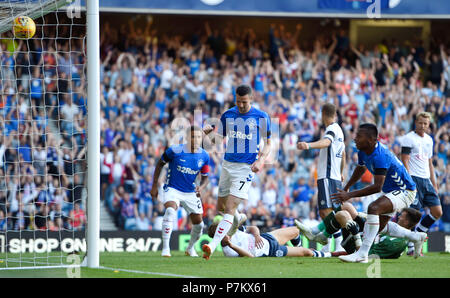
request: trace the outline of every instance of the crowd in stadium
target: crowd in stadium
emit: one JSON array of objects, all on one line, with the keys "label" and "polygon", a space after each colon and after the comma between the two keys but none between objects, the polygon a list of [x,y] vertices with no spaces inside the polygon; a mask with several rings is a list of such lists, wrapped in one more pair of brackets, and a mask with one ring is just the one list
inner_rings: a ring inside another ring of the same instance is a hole
[{"label": "crowd in stadium", "polygon": [[[393,39],[384,41],[373,48],[351,46],[346,29],[323,33],[308,43],[299,42],[303,26],[297,25],[295,32],[290,32],[281,25],[273,24],[266,36],[257,36],[251,28],[228,28],[220,31],[211,24],[205,23],[204,30],[186,38],[176,34],[159,34],[150,21],[144,29],[134,27],[131,22],[118,29],[105,22],[101,32],[101,186],[102,200],[120,228],[130,230],[160,230],[164,209],[159,198],[155,201],[150,197],[154,167],[167,146],[178,136],[174,118],[201,122],[209,118],[219,118],[220,114],[234,105],[234,88],[243,82],[253,87],[254,105],[267,112],[272,119],[277,119],[279,131],[273,138],[277,151],[275,160],[256,176],[249,193],[249,199],[239,210],[247,214],[248,222],[264,230],[292,225],[295,217],[312,224],[318,223],[316,175],[318,151],[300,151],[296,149],[297,142],[320,139],[323,130],[320,111],[323,103],[330,102],[338,106],[338,121],[345,134],[347,165],[343,179],[347,181],[357,163],[356,149],[352,140],[358,124],[365,122],[377,123],[380,132],[379,140],[399,156],[402,136],[413,129],[415,115],[422,110],[432,113],[431,134],[435,142],[433,159],[444,215],[432,228],[450,232],[450,167],[449,163],[450,111],[450,49],[443,40],[432,40],[428,51],[419,39],[403,45]],[[8,73],[10,80],[2,80],[2,97],[13,101],[14,88],[27,88],[29,80],[32,102],[17,94],[18,105],[2,104],[2,130],[7,132],[1,142],[0,152],[5,155],[0,172],[7,179],[0,179],[0,229],[6,212],[16,219],[26,218],[22,205],[32,201],[37,218],[47,218],[55,230],[63,226],[81,228],[85,222],[81,201],[83,180],[85,153],[82,145],[85,139],[86,110],[83,80],[68,80],[82,76],[84,57],[79,53],[55,54],[50,43],[44,46],[38,41],[34,48],[48,47],[50,52],[33,52],[31,65],[41,65],[32,69],[21,67],[27,58],[9,53],[6,44],[2,44],[2,78]],[[204,223],[209,226],[216,214],[217,187],[224,153],[213,147],[210,152],[210,185],[203,197]],[[179,207],[177,230],[190,230],[190,225],[186,212]],[[375,197],[352,200],[358,211],[364,211]],[[359,189],[373,180],[368,171],[355,187]],[[38,177],[48,172],[53,181],[41,181]],[[11,185],[21,188],[18,192],[5,191]],[[69,46],[61,41],[60,48],[68,52]],[[57,222],[58,214],[64,214],[65,221]],[[12,83],[17,77],[21,83],[16,87]],[[39,204],[43,199],[55,204]],[[6,90],[12,90],[10,96],[4,96]],[[21,119],[33,119],[23,125]],[[12,162],[20,155],[21,163]],[[160,183],[162,187],[165,177],[163,172]]]}]

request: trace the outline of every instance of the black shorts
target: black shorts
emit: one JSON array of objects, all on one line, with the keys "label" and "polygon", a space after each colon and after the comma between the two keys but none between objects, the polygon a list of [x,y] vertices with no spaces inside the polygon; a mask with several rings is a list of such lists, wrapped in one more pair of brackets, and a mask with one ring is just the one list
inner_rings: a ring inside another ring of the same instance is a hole
[{"label": "black shorts", "polygon": [[336,209],[339,205],[340,204],[336,204],[331,201],[331,194],[336,193],[337,193],[337,188],[342,189],[342,183],[340,180],[336,180],[325,178],[324,179],[320,179],[317,181],[318,189],[318,202],[319,210],[333,208],[331,209]]},{"label": "black shorts", "polygon": [[430,179],[426,179],[417,177],[415,176],[411,176],[416,185],[417,191],[415,201],[409,207],[420,210],[421,208],[425,207],[440,206],[441,204],[438,195],[431,182]]},{"label": "black shorts", "polygon": [[109,174],[101,174],[100,177],[100,184],[109,184]]}]

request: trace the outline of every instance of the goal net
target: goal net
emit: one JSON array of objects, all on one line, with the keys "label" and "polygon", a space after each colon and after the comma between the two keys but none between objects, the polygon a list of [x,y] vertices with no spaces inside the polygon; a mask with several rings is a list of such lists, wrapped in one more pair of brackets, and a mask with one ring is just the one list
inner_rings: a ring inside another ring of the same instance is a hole
[{"label": "goal net", "polygon": [[[87,131],[86,34],[86,15],[73,5],[80,1],[60,0],[0,0],[0,124],[3,132],[0,138],[0,269],[34,267],[54,267],[74,265],[73,253],[77,253],[81,262],[86,251],[87,173]],[[28,16],[36,22],[36,33],[31,39],[17,39],[12,32],[13,20],[18,16]]]}]

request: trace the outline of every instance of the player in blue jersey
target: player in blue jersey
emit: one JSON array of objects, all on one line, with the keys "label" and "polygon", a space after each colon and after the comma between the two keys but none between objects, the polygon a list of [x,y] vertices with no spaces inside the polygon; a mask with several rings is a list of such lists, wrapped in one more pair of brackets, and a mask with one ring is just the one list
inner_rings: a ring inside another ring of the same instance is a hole
[{"label": "player in blue jersey", "polygon": [[[192,126],[187,129],[188,133],[187,143],[171,146],[165,151],[155,167],[151,196],[155,201],[158,196],[158,180],[162,169],[168,162],[169,166],[165,185],[164,183],[163,205],[166,208],[162,225],[162,237],[163,243],[162,256],[167,257],[171,257],[169,243],[178,207],[181,204],[188,213],[193,224],[189,244],[185,252],[187,256],[198,257],[194,247],[202,233],[204,225],[202,219],[203,209],[200,195],[208,182],[209,162],[209,155],[201,146],[203,138],[203,132],[201,128],[196,126]],[[195,180],[200,172],[202,177],[199,187],[195,185]]]},{"label": "player in blue jersey", "polygon": [[[358,157],[359,163],[343,190],[338,190],[338,193],[332,194],[332,199],[338,202],[342,203],[354,197],[361,197],[371,195],[382,191],[383,195],[369,205],[367,212],[367,219],[363,230],[364,239],[359,250],[352,254],[338,257],[343,261],[367,263],[369,250],[372,245],[377,234],[385,229],[387,223],[396,212],[400,212],[403,208],[407,208],[414,201],[416,193],[416,186],[406,169],[397,157],[390,152],[385,146],[378,142],[378,132],[377,128],[374,124],[366,123],[360,125],[354,141],[358,150]],[[367,168],[374,176],[374,183],[362,189],[348,192],[349,188],[357,182],[363,175]],[[421,241],[417,241],[415,245],[420,250],[426,238],[426,233],[421,234]]]},{"label": "player in blue jersey", "polygon": [[[270,152],[270,134],[271,130],[269,117],[267,113],[252,106],[252,90],[250,86],[246,85],[241,85],[236,88],[236,106],[226,111],[221,115],[219,129],[213,141],[217,138],[221,140],[225,137],[228,137],[219,183],[217,209],[219,213],[223,214],[223,218],[219,223],[213,238],[210,243],[203,245],[202,249],[204,253],[203,257],[208,260],[211,255],[227,233],[232,234],[245,216],[237,212],[238,205],[244,200],[248,200],[248,192],[255,174],[261,170]],[[204,130],[207,135],[213,131],[212,127],[205,127]],[[260,151],[261,139],[264,143],[264,147]]]}]

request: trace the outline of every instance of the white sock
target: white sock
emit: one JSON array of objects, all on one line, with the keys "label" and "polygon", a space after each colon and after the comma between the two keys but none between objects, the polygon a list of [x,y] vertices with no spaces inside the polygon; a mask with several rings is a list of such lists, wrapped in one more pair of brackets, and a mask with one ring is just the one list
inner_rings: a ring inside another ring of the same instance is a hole
[{"label": "white sock", "polygon": [[341,247],[341,243],[343,239],[342,235],[338,236],[340,237],[334,238],[335,244],[335,252],[339,247],[339,249],[343,248]]},{"label": "white sock", "polygon": [[331,242],[329,238],[327,244],[322,247],[321,252],[329,252],[330,250],[330,248]]},{"label": "white sock", "polygon": [[208,245],[209,245],[211,249],[211,253],[215,250],[218,245],[228,232],[232,226],[233,222],[233,217],[235,216],[228,214],[224,214],[223,218],[219,223],[215,232],[214,236],[212,240]]},{"label": "white sock", "polygon": [[204,224],[202,221],[200,224],[194,224],[192,227],[192,229],[190,235],[190,239],[187,250],[193,249],[192,248],[198,240],[202,234],[203,230]]},{"label": "white sock", "polygon": [[365,223],[363,232],[364,236],[363,241],[361,247],[358,251],[361,255],[365,255],[367,256],[371,246],[373,243],[377,234],[378,234],[379,226],[379,217],[378,215],[368,214],[367,217],[366,223]]},{"label": "white sock", "polygon": [[233,222],[232,226],[228,232],[227,235],[231,237],[237,231],[240,218],[240,213],[236,210],[233,218]]},{"label": "white sock", "polygon": [[173,228],[173,222],[176,214],[176,210],[172,207],[168,207],[165,212],[162,223],[162,235],[163,249],[170,249],[170,239]]},{"label": "white sock", "polygon": [[387,226],[387,230],[386,233],[391,236],[401,238],[405,238],[411,241],[416,241],[420,239],[420,237],[418,233],[414,231],[414,232],[403,227],[394,222],[388,222]]}]

